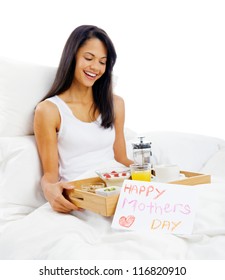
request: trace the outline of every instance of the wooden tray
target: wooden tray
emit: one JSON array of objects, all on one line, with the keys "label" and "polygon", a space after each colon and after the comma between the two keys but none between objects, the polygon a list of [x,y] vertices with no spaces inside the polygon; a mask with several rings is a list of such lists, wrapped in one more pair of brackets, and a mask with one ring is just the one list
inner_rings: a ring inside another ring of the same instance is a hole
[{"label": "wooden tray", "polygon": [[[92,178],[84,179],[71,182],[71,183],[75,188],[72,190],[64,190],[64,195],[73,203],[79,207],[89,210],[104,216],[112,216],[115,212],[116,206],[118,201],[119,195],[110,196],[106,197],[98,195],[97,194],[81,190],[81,185],[90,183],[92,184],[105,182],[99,177],[94,177]],[[182,171],[180,172],[186,176],[186,178],[168,183],[173,184],[190,185],[194,185],[211,183],[211,176],[199,173],[192,172],[186,171]]]},{"label": "wooden tray", "polygon": [[117,193],[117,195],[105,197],[97,194],[81,190],[81,185],[86,184],[104,183],[104,181],[99,177],[94,177],[92,178],[84,179],[71,182],[71,184],[75,186],[76,187],[72,190],[65,190],[64,193],[67,198],[73,203],[79,207],[82,208],[93,211],[94,212],[100,214],[104,216],[111,216],[114,214],[119,196]]},{"label": "wooden tray", "polygon": [[169,183],[173,184],[188,185],[192,186],[195,185],[211,183],[211,177],[212,176],[199,173],[187,171],[180,171],[180,173],[185,175],[186,178],[183,179],[170,182]]}]

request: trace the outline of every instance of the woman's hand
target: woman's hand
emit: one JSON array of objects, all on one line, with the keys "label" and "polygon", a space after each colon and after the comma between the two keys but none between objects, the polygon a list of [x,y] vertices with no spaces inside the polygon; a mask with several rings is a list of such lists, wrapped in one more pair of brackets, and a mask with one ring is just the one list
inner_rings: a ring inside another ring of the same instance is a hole
[{"label": "woman's hand", "polygon": [[73,186],[70,186],[68,183],[64,182],[59,182],[55,183],[45,183],[43,187],[42,187],[44,194],[45,197],[49,202],[54,211],[65,213],[68,213],[74,210],[80,210],[82,209],[78,207],[66,199],[62,194],[64,189],[73,189]]}]

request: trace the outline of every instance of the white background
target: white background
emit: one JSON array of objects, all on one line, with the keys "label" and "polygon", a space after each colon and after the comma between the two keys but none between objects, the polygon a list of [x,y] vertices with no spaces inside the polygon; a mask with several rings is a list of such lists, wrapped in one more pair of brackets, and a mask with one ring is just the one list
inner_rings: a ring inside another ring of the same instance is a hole
[{"label": "white background", "polygon": [[223,98],[225,91],[225,1],[213,0],[153,0],[63,0],[0,0],[0,56],[47,65],[57,66],[66,40],[75,27],[82,24],[93,24],[105,29],[113,41],[117,50],[118,58],[114,71],[116,83],[115,92],[123,97],[126,103],[126,126],[140,133],[151,130],[167,130],[188,132],[208,135],[225,138],[224,122],[225,116]]}]

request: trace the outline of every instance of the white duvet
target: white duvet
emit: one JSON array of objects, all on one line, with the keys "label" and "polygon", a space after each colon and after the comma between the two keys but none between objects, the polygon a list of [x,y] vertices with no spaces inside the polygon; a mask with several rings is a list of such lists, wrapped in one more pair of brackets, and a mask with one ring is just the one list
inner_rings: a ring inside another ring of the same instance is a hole
[{"label": "white duvet", "polygon": [[[111,228],[112,218],[104,217],[86,210],[69,214],[61,214],[53,211],[43,197],[40,186],[41,170],[35,142],[34,136],[12,137],[0,137],[0,255],[0,259],[43,259],[62,260],[75,259],[79,260],[90,259],[145,259],[225,259],[225,179],[223,171],[225,166],[225,158],[224,141],[208,138],[183,134],[157,133],[151,133],[150,137],[155,143],[153,150],[155,162],[177,162],[183,170],[190,170],[190,165],[194,166],[193,171],[198,170],[212,175],[212,184],[197,185],[198,200],[192,235],[176,235],[159,233],[124,231]],[[182,145],[187,146],[187,141],[190,149],[181,154]],[[89,177],[95,174],[91,171],[80,177]],[[174,139],[178,140],[179,145],[175,144]],[[128,140],[128,154],[130,145]]]},{"label": "white duvet", "polygon": [[[48,203],[46,203],[22,218],[9,222],[2,229],[0,241],[0,259],[76,259],[80,260],[87,259],[190,259],[225,259],[225,183],[215,183],[197,186],[199,194],[198,204],[193,233],[192,235],[180,235],[123,231],[116,230],[111,228],[112,217],[104,217],[86,210],[69,214],[61,214],[53,211]],[[18,206],[17,210],[18,216],[23,208]]]}]

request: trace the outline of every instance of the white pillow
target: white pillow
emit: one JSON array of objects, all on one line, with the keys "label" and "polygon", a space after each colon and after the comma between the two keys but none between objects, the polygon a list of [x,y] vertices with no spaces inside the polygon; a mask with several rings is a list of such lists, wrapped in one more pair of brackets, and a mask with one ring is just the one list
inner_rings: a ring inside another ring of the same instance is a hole
[{"label": "white pillow", "polygon": [[195,171],[199,171],[210,158],[223,146],[225,146],[225,141],[217,138],[201,135],[186,133],[178,132],[160,131],[155,132],[148,132],[141,134],[147,137],[144,139],[152,142],[153,164],[178,164],[182,170]]},{"label": "white pillow", "polygon": [[50,87],[55,75],[56,69],[52,67],[50,67],[20,62],[4,58],[0,58],[0,130],[0,136],[17,136],[33,134],[33,115],[35,107],[40,100],[45,96]]},{"label": "white pillow", "polygon": [[36,208],[46,202],[43,196],[42,191],[40,184],[40,180],[42,175],[41,165],[37,150],[35,141],[34,136],[23,136],[21,137],[0,137],[0,195],[1,201],[8,203],[19,205]]},{"label": "white pillow", "polygon": [[201,172],[213,175],[214,176],[223,177],[225,180],[225,147],[214,154],[206,163],[201,170]]}]

